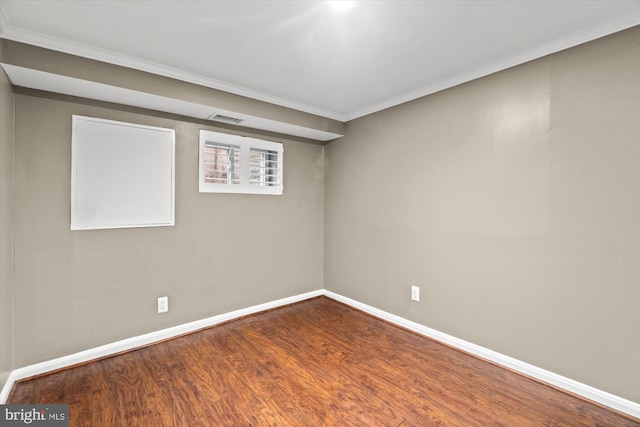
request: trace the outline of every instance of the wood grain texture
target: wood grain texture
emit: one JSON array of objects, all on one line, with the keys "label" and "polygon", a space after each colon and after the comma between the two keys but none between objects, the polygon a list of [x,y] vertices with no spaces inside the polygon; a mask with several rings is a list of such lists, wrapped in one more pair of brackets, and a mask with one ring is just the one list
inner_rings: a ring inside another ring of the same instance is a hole
[{"label": "wood grain texture", "polygon": [[16,383],[8,403],[66,403],[70,405],[71,426],[431,426],[640,426],[640,421],[579,398],[396,326],[324,297],[320,297],[257,314],[119,355]]}]

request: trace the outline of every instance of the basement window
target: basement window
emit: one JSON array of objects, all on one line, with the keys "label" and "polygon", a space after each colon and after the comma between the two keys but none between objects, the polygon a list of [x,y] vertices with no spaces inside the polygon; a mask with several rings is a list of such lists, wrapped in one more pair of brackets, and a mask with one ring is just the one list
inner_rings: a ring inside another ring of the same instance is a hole
[{"label": "basement window", "polygon": [[252,138],[209,131],[201,130],[199,148],[199,192],[223,193],[266,194],[279,195],[283,194],[283,147],[281,143]]}]

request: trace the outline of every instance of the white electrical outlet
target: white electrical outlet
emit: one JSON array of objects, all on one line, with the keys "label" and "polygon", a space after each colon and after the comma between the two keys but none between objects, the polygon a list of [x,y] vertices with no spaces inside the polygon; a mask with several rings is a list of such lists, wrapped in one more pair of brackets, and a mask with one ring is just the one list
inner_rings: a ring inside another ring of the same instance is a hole
[{"label": "white electrical outlet", "polygon": [[411,289],[411,299],[414,301],[420,301],[420,290],[418,286],[412,286]]},{"label": "white electrical outlet", "polygon": [[159,296],[157,305],[158,309],[158,313],[163,313],[168,312],[168,297],[166,296],[164,297],[160,297]]}]

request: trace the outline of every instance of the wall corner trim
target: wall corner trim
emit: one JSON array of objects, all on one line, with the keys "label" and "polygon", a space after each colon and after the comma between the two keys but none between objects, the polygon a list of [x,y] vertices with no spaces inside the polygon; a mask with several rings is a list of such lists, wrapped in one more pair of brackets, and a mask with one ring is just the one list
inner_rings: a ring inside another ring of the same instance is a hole
[{"label": "wall corner trim", "polygon": [[241,309],[200,320],[129,338],[62,357],[16,369],[11,372],[0,393],[0,404],[5,404],[16,381],[96,359],[141,347],[185,334],[248,315],[313,298],[322,295],[399,326],[515,371],[603,405],[636,418],[640,418],[640,404],[565,377],[469,342],[465,341],[379,309],[327,290],[321,289]]}]

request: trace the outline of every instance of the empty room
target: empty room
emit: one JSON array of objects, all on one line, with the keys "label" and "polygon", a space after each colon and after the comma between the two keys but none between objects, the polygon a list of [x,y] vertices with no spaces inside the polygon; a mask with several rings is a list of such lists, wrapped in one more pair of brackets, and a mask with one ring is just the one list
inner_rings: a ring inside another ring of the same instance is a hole
[{"label": "empty room", "polygon": [[640,0],[548,1],[67,1],[0,0],[0,426],[640,426]]}]

